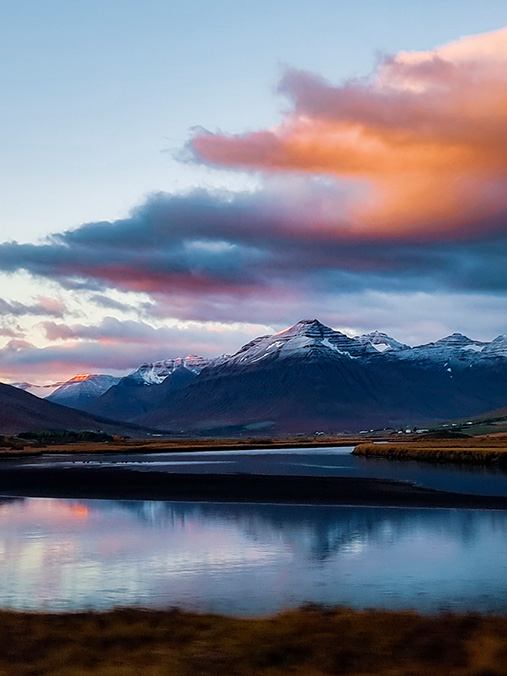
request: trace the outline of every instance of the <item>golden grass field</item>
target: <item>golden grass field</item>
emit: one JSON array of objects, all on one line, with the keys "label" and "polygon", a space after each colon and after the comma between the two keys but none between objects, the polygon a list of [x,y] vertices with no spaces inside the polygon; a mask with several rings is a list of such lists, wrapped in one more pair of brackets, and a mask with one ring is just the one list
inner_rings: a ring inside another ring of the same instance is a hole
[{"label": "golden grass field", "polygon": [[357,437],[339,436],[323,437],[254,438],[241,440],[235,439],[136,439],[124,439],[116,438],[111,442],[79,442],[43,445],[27,441],[6,437],[3,445],[0,439],[0,456],[32,455],[46,453],[145,453],[168,452],[187,452],[207,450],[244,450],[254,448],[275,448],[345,446],[353,446],[362,440]]},{"label": "golden grass field", "polygon": [[490,464],[494,462],[507,462],[507,435],[476,437],[468,439],[444,440],[422,440],[407,442],[390,442],[381,444],[367,443],[359,443],[353,451],[354,455],[380,457],[399,460],[406,459],[444,463],[453,462],[481,464]]},{"label": "golden grass field", "polygon": [[326,610],[309,608],[282,613],[265,619],[238,619],[173,611],[116,610],[104,613],[54,614],[0,612],[0,675],[5,676],[181,676],[329,676],[339,674],[363,676],[505,676],[507,672],[507,617],[445,615],[426,617],[410,612],[356,611],[341,609]]},{"label": "golden grass field", "polygon": [[355,446],[354,455],[383,457],[400,460],[407,459],[436,462],[466,462],[478,464],[487,464],[505,459],[507,463],[507,434],[476,436],[467,439],[427,439],[413,435],[401,441],[393,440],[393,437],[377,438],[388,442],[379,444],[352,435],[308,437],[231,439],[199,439],[177,438],[143,439],[124,439],[116,437],[110,442],[81,441],[77,442],[43,444],[10,437],[0,437],[0,458],[7,458],[46,454],[96,454],[113,453],[124,454],[178,452],[190,452],[208,450],[245,450],[253,448],[279,449],[288,448],[313,448],[335,446]]}]

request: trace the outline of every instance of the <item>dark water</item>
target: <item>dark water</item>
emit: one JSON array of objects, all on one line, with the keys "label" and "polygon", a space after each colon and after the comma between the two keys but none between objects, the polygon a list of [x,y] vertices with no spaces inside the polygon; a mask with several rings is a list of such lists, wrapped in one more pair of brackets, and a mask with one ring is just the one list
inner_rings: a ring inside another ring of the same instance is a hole
[{"label": "dark water", "polygon": [[43,457],[25,460],[23,464],[49,465],[57,463],[62,466],[106,467],[112,466],[134,471],[155,471],[179,473],[232,473],[243,472],[257,474],[324,476],[344,476],[389,479],[414,482],[429,488],[475,494],[507,496],[507,472],[479,466],[440,465],[413,461],[394,461],[381,458],[367,458],[350,455],[354,447],[330,448],[232,451],[209,451],[203,452],[100,456],[92,455]]},{"label": "dark water", "polygon": [[507,611],[507,512],[492,511],[280,505],[41,499],[11,499],[0,502],[0,607],[43,609],[107,608],[116,605],[173,606],[238,615],[261,615],[310,601],[327,604],[344,604],[356,607],[416,608],[422,611],[451,610]]}]

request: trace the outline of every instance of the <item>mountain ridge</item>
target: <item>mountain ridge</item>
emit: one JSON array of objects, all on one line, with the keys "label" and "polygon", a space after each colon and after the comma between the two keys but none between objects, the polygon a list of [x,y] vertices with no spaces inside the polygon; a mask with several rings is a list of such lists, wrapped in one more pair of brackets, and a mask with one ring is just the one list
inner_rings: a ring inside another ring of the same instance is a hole
[{"label": "mountain ridge", "polygon": [[60,390],[77,394],[73,403],[69,397],[64,403],[97,415],[166,430],[197,431],[242,427],[246,429],[263,428],[279,431],[356,431],[360,429],[420,423],[426,424],[480,413],[507,405],[507,338],[502,335],[489,342],[474,340],[457,332],[433,342],[411,347],[378,330],[354,337],[330,328],[316,319],[305,319],[278,333],[256,337],[232,354],[210,359],[193,355],[143,364],[105,389],[96,388],[90,397],[79,397],[79,387],[102,376],[70,379]]},{"label": "mountain ridge", "polygon": [[[439,421],[478,413],[507,404],[507,353],[503,354],[503,341],[497,339],[492,352],[484,351],[491,344],[473,340],[461,334],[453,334],[439,341],[411,348],[380,332],[351,337],[324,325],[315,319],[301,321],[285,330],[269,336],[261,336],[245,344],[233,355],[211,360],[197,372],[187,376],[184,385],[175,381],[186,369],[183,363],[160,383],[126,390],[129,376],[95,402],[94,413],[105,403],[108,416],[122,410],[128,412],[128,419],[144,425],[182,430],[208,430],[238,426],[264,426],[275,430],[302,431],[321,429],[332,431],[356,431],[365,427],[394,426],[417,422]],[[137,396],[143,405],[131,405]]]}]

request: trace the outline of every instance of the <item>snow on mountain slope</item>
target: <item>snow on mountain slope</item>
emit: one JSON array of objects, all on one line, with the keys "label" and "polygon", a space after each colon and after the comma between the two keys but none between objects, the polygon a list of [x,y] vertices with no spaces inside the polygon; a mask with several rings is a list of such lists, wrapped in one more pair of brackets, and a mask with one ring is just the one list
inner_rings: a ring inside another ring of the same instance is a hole
[{"label": "snow on mountain slope", "polygon": [[501,335],[496,338],[490,343],[486,344],[482,351],[482,355],[485,357],[507,357],[507,335]]},{"label": "snow on mountain slope", "polygon": [[382,353],[388,351],[397,351],[410,349],[410,346],[399,342],[386,334],[377,330],[357,337],[357,339],[363,344],[368,344],[375,348],[378,352]]},{"label": "snow on mountain slope", "polygon": [[279,430],[357,429],[454,418],[504,406],[507,400],[507,336],[500,336],[490,343],[474,340],[457,333],[425,345],[410,347],[379,331],[353,337],[324,325],[316,319],[307,319],[275,334],[255,338],[232,355],[209,359],[193,355],[142,364],[128,376],[100,384],[100,379],[112,376],[77,376],[59,389],[60,396],[71,393],[62,403],[112,419],[138,422],[165,430],[220,429],[228,426],[273,423]]},{"label": "snow on mountain slope", "polygon": [[500,336],[491,343],[473,340],[462,334],[456,333],[431,343],[413,347],[400,342],[384,333],[377,331],[355,337],[350,337],[343,333],[332,329],[315,320],[301,320],[288,329],[277,334],[258,337],[247,344],[229,358],[225,357],[215,361],[211,360],[210,365],[247,366],[261,361],[300,356],[314,360],[343,358],[367,360],[376,359],[384,356],[390,360],[397,359],[426,362],[438,363],[448,367],[450,361],[465,365],[487,356],[507,356],[507,336]]},{"label": "snow on mountain slope", "polygon": [[119,382],[120,378],[109,375],[101,374],[78,374],[62,385],[49,396],[46,398],[50,401],[75,408],[80,408],[83,402],[92,401],[96,399],[106,392],[109,388],[115,385]]},{"label": "snow on mountain slope", "polygon": [[473,340],[463,334],[457,333],[456,333],[433,342],[414,347],[397,354],[400,359],[404,359],[424,362],[439,363],[449,368],[455,367],[467,367],[481,359],[486,354],[486,350],[490,344],[486,342]]},{"label": "snow on mountain slope", "polygon": [[62,380],[61,382],[46,384],[35,384],[27,382],[16,382],[10,383],[10,385],[17,388],[34,395],[40,398],[47,398],[65,383]]},{"label": "snow on mountain slope", "polygon": [[126,377],[136,380],[141,384],[152,385],[156,385],[160,384],[177,370],[183,367],[196,374],[200,373],[203,369],[217,360],[209,359],[194,355],[190,355],[184,358],[177,358],[144,363],[132,372]]},{"label": "snow on mountain slope", "polygon": [[239,351],[228,358],[222,358],[218,365],[237,366],[247,366],[265,360],[281,359],[300,356],[315,359],[344,358],[353,359],[377,353],[375,349],[367,342],[363,344],[358,339],[349,337],[343,333],[334,330],[315,320],[301,320],[288,329],[273,335],[262,336],[243,346]]},{"label": "snow on mountain slope", "polygon": [[408,360],[425,363],[436,363],[446,368],[469,365],[482,356],[507,356],[507,338],[499,336],[491,348],[489,343],[473,340],[461,334],[456,333],[431,343],[415,347],[411,347],[380,331],[375,331],[356,337],[350,337],[323,324],[316,319],[300,320],[287,329],[275,334],[257,337],[243,346],[231,356],[226,355],[213,359],[192,356],[143,364],[128,376],[130,381],[135,380],[142,384],[160,384],[176,371],[183,367],[198,375],[205,367],[225,369],[244,368],[260,363],[270,363],[280,359],[300,357],[307,360],[324,362],[329,360],[350,359],[365,361],[381,358]]},{"label": "snow on mountain slope", "polygon": [[451,335],[421,347],[446,348],[456,348],[465,350],[480,351],[488,344],[487,342],[477,341],[470,338],[460,333],[454,333]]}]

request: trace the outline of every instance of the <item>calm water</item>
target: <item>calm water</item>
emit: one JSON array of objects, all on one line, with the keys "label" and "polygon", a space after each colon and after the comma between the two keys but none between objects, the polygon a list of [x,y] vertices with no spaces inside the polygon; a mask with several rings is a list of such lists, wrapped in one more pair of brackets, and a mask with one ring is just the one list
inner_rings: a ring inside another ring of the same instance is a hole
[{"label": "calm water", "polygon": [[410,461],[391,461],[380,458],[365,458],[351,455],[352,447],[337,448],[336,447],[309,449],[259,450],[237,451],[213,451],[186,453],[145,454],[131,455],[90,455],[31,458],[21,461],[27,465],[47,465],[57,463],[61,466],[78,466],[94,468],[98,466],[111,466],[123,468],[127,471],[152,471],[184,473],[238,473],[319,476],[343,476],[391,479],[414,482],[435,489],[489,495],[507,495],[507,472],[484,467],[440,465]]},{"label": "calm water", "polygon": [[[106,608],[119,605],[172,606],[240,615],[264,614],[310,602],[367,607],[414,608],[424,611],[445,609],[507,612],[507,512],[491,511],[326,506],[44,499],[6,499],[0,502],[0,607],[61,609]],[[416,482],[428,487],[469,493],[507,495],[507,473],[483,468],[447,466],[351,457],[352,447],[261,451],[221,452],[214,451],[185,454],[90,456],[26,459],[24,463],[120,467],[127,471],[195,472],[354,476],[388,478]]]},{"label": "calm water", "polygon": [[260,615],[308,601],[366,607],[417,608],[425,612],[441,609],[491,611],[507,611],[507,512],[487,511],[280,505],[41,499],[17,499],[0,501],[0,606],[27,609],[107,608],[115,605],[174,606],[239,615]]}]

